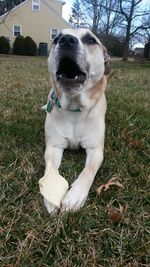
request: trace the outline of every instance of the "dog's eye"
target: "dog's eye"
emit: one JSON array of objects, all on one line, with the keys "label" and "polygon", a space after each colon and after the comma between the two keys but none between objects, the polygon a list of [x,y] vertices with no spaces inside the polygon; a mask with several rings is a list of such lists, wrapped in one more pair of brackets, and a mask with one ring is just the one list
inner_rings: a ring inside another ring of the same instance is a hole
[{"label": "dog's eye", "polygon": [[89,34],[87,34],[82,38],[82,42],[86,44],[91,45],[97,44],[97,42],[95,38]]},{"label": "dog's eye", "polygon": [[98,42],[94,39],[96,38],[90,37],[88,40],[88,44],[96,44]]},{"label": "dog's eye", "polygon": [[59,40],[62,35],[62,33],[59,33],[56,37],[53,42],[55,45],[57,44]]}]

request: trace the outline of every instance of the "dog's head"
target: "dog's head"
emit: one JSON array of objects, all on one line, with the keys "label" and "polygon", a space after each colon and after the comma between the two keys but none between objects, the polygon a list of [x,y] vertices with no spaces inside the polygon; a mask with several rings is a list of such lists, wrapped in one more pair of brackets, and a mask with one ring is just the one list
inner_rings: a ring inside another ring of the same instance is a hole
[{"label": "dog's head", "polygon": [[[105,73],[106,69],[106,65],[108,64],[109,58],[106,48],[102,45],[98,38],[90,31],[86,29],[64,29],[54,40],[52,46],[50,54],[48,59],[48,63],[51,79],[54,85],[64,92],[70,95],[74,95],[78,94],[82,90],[88,90],[98,82],[102,77]],[[108,68],[106,73],[108,75]]]}]

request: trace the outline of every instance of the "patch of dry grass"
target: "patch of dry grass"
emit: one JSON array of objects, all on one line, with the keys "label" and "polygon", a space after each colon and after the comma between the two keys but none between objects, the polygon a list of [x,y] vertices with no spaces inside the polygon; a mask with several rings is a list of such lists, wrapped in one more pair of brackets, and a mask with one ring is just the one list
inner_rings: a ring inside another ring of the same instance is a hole
[{"label": "patch of dry grass", "polygon": [[[126,64],[118,61],[114,63],[114,67],[117,71],[111,82],[107,92],[108,108],[106,120],[107,126],[105,152],[105,159],[98,173],[85,206],[78,212],[50,217],[44,208],[38,186],[38,180],[42,177],[44,170],[43,154],[44,150],[44,121],[45,115],[40,108],[45,102],[50,88],[47,67],[46,59],[38,57],[33,58],[27,57],[11,57],[0,57],[0,71],[1,117],[0,121],[1,127],[1,189],[1,263],[3,267],[38,267],[62,266],[66,267],[91,266],[139,267],[150,266],[150,215],[149,211],[150,197],[149,141],[150,115],[149,105],[150,101],[150,78],[149,74],[150,68],[149,63],[137,63],[131,62]],[[77,151],[66,151],[60,172],[68,179],[75,179],[82,168],[85,156],[83,150]],[[114,186],[97,197],[95,189],[116,175],[124,188]],[[128,205],[124,221],[113,221],[113,217],[108,212],[107,205],[113,209],[119,209],[119,205]]]}]

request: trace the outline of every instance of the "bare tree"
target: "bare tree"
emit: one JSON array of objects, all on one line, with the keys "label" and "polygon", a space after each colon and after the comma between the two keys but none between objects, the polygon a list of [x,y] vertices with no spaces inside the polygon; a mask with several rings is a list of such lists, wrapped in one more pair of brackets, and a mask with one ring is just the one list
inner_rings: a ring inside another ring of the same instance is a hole
[{"label": "bare tree", "polygon": [[149,15],[143,18],[144,22],[143,20],[143,25],[147,26],[146,29],[142,30],[142,29],[137,32],[134,39],[135,39],[135,41],[137,40],[142,43],[143,43],[144,46],[144,44],[149,42],[150,44],[150,6],[149,9]]},{"label": "bare tree", "polygon": [[141,30],[145,30],[149,28],[150,28],[150,25],[147,25],[144,21],[149,14],[149,11],[147,10],[143,10],[141,4],[142,0],[119,0],[119,4],[120,8],[119,13],[122,14],[122,15],[124,19],[124,24],[121,26],[124,28],[125,34],[124,48],[123,55],[123,60],[126,61],[128,57],[129,47],[130,40]]},{"label": "bare tree", "polygon": [[[104,32],[105,34],[109,34],[113,32],[113,30],[115,27],[119,22],[117,21],[121,18],[120,14],[115,12],[119,8],[118,1],[119,0],[79,0],[75,2],[78,2],[80,5],[80,9],[82,10],[82,14],[84,18],[84,22],[88,25],[90,25],[91,30],[95,33],[97,34],[99,32]],[[72,10],[74,14],[74,5],[72,9]]]},{"label": "bare tree", "polygon": [[91,26],[91,30],[96,34],[98,31],[100,20],[100,19],[102,16],[102,8],[100,4],[101,3],[105,0],[81,0],[82,6],[83,9],[85,14],[87,14],[88,18],[88,22]]},{"label": "bare tree", "polygon": [[[100,19],[99,30],[99,31],[104,33],[106,36],[113,35],[114,35],[117,30],[118,26],[122,22],[122,18],[120,14],[116,12],[118,10],[119,12],[119,4],[117,0],[105,0],[102,5],[101,3],[102,11],[102,15]],[[114,11],[115,9],[115,13]]]}]

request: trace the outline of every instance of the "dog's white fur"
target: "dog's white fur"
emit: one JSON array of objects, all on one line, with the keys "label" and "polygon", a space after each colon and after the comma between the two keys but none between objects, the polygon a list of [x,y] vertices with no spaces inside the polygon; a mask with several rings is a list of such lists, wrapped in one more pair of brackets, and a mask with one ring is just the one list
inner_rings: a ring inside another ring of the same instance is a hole
[{"label": "dog's white fur", "polygon": [[[51,82],[59,100],[62,108],[61,109],[56,106],[53,107],[51,113],[47,113],[45,125],[46,146],[45,155],[46,171],[52,162],[56,169],[58,169],[61,163],[63,152],[67,147],[76,148],[80,146],[86,150],[87,156],[85,166],[84,168],[67,193],[62,201],[61,211],[76,210],[83,206],[86,200],[95,176],[103,160],[103,155],[105,131],[106,98],[104,92],[107,86],[107,80],[104,74],[105,70],[105,61],[107,58],[107,52],[99,40],[89,31],[85,29],[74,30],[72,29],[66,29],[62,31],[62,35],[69,34],[78,38],[78,50],[77,61],[83,69],[85,64],[89,66],[85,82],[70,90],[61,86],[60,82],[56,80],[57,62],[57,58],[59,55],[59,41],[57,44],[53,44],[48,60],[48,64]],[[82,38],[88,33],[96,39],[97,44],[86,44],[82,42]],[[54,207],[44,200],[45,205],[49,213],[53,212]],[[67,109],[77,109],[78,107],[82,112],[73,112]]]}]

